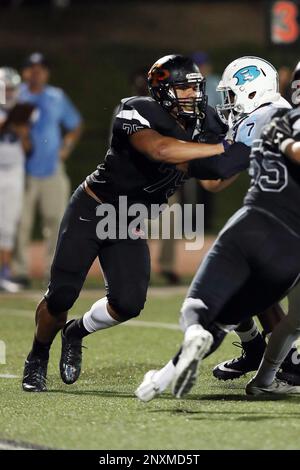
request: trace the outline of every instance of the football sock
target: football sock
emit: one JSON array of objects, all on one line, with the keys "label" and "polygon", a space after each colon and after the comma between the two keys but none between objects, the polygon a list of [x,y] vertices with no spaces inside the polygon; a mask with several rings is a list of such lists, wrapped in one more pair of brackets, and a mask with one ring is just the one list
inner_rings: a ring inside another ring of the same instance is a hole
[{"label": "football sock", "polygon": [[35,336],[32,347],[32,348],[27,358],[28,360],[32,360],[38,358],[39,358],[43,360],[48,360],[49,358],[49,353],[52,342],[48,343],[43,343],[39,342]]},{"label": "football sock", "polygon": [[272,383],[279,368],[282,362],[285,358],[298,337],[300,332],[296,325],[294,325],[290,322],[290,318],[286,317],[278,324],[272,333],[263,360],[255,377],[255,380],[259,386],[267,386]]},{"label": "football sock", "polygon": [[269,386],[273,381],[280,366],[280,363],[269,362],[268,358],[263,358],[263,359],[260,366],[258,371],[255,376],[255,382],[258,386],[263,387]]},{"label": "football sock", "polygon": [[255,322],[252,319],[248,321],[250,322],[240,324],[238,328],[235,331],[236,333],[239,337],[242,343],[244,343],[252,341],[259,333],[259,331]]},{"label": "football sock", "polygon": [[79,339],[77,340],[81,339],[90,334],[90,332],[86,330],[83,324],[83,318],[80,318],[68,324],[64,332],[64,333],[67,337],[68,338]]},{"label": "football sock", "polygon": [[171,359],[163,368],[156,372],[154,378],[155,378],[155,382],[158,384],[160,392],[164,391],[169,385],[173,379],[175,370],[175,366],[172,361]]},{"label": "football sock", "polygon": [[114,319],[109,313],[107,307],[108,302],[106,296],[93,304],[90,310],[84,314],[83,319],[83,325],[86,330],[90,333],[103,329],[107,329],[120,323],[120,322]]}]

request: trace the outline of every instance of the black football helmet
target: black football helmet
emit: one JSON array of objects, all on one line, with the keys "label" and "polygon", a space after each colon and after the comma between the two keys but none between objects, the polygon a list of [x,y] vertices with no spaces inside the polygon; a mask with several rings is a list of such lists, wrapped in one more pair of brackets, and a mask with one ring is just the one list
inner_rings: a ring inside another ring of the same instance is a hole
[{"label": "black football helmet", "polygon": [[[151,96],[165,108],[169,112],[174,112],[177,116],[185,119],[189,118],[194,119],[198,117],[204,118],[207,102],[207,97],[205,93],[205,79],[201,73],[197,65],[193,62],[191,58],[180,55],[167,55],[155,62],[148,73],[148,85]],[[196,92],[194,98],[179,98],[176,91],[180,88],[184,89],[194,87]]]}]

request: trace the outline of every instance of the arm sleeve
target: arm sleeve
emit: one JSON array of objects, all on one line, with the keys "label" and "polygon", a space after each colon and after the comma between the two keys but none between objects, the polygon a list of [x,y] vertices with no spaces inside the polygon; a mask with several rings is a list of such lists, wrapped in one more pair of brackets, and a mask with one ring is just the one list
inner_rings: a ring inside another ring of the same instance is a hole
[{"label": "arm sleeve", "polygon": [[224,153],[214,156],[190,161],[189,166],[188,173],[190,177],[194,177],[198,179],[226,179],[248,168],[249,166],[250,147],[242,143],[238,142],[231,145]]},{"label": "arm sleeve", "polygon": [[62,97],[61,110],[61,122],[64,127],[68,130],[70,131],[74,129],[79,126],[79,125],[82,121],[82,118],[79,112],[68,97],[67,97],[64,93]]}]

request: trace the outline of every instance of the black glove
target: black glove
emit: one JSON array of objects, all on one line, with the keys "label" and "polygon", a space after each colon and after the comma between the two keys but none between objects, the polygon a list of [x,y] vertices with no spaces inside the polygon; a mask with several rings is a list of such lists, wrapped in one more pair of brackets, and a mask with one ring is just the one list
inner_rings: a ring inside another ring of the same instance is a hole
[{"label": "black glove", "polygon": [[289,141],[293,140],[292,137],[292,129],[288,119],[286,115],[282,117],[277,117],[273,118],[271,122],[264,127],[261,134],[261,138],[263,139],[263,146],[269,146],[273,148],[278,146],[279,151],[282,151],[282,145],[285,141],[289,140]]}]

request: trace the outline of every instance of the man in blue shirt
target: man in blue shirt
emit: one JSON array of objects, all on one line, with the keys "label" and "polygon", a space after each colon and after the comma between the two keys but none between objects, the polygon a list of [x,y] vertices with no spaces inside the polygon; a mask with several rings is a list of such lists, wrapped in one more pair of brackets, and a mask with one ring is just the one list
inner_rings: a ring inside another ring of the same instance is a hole
[{"label": "man in blue shirt", "polygon": [[37,208],[42,216],[43,235],[47,242],[47,265],[49,266],[54,252],[59,225],[69,196],[70,184],[64,169],[64,162],[69,156],[80,136],[82,127],[82,119],[79,113],[62,89],[48,85],[49,75],[49,64],[42,53],[33,53],[25,61],[23,72],[23,83],[20,90],[19,101],[32,103],[36,108],[34,115],[31,136],[33,149],[26,163],[26,187],[23,210],[17,241],[15,263],[15,271],[17,282],[22,282],[25,286],[29,284],[29,246],[32,228]]}]

